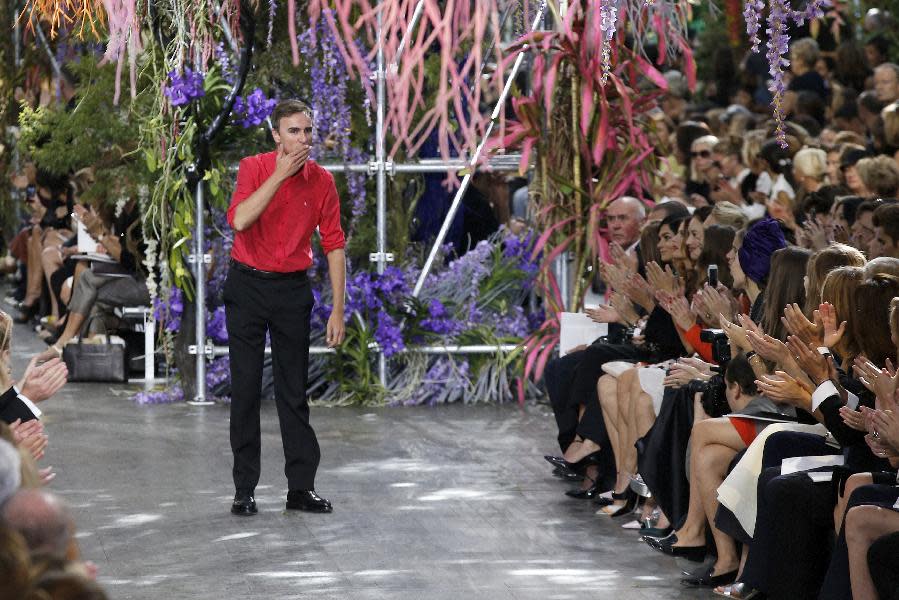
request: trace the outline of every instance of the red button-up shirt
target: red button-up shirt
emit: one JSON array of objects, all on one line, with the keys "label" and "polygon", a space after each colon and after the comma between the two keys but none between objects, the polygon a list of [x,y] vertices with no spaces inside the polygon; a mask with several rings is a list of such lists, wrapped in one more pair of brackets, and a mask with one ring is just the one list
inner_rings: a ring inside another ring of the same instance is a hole
[{"label": "red button-up shirt", "polygon": [[[303,168],[281,184],[267,207],[253,225],[242,231],[236,231],[231,255],[233,259],[260,270],[276,272],[291,272],[309,269],[313,261],[311,238],[315,228],[319,229],[322,247],[325,253],[345,247],[345,237],[340,222],[340,204],[332,175],[313,161],[307,160]],[[229,223],[233,229],[236,207],[254,193],[275,170],[276,152],[272,152],[243,158],[240,162],[235,189],[227,215]]]}]

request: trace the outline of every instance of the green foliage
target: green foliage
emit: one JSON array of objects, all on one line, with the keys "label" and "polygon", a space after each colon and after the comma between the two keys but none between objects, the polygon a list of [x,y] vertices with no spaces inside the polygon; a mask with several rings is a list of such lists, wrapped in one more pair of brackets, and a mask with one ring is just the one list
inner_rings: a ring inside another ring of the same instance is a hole
[{"label": "green foliage", "polygon": [[120,106],[113,105],[113,91],[115,83],[115,66],[110,64],[100,67],[92,57],[86,57],[70,66],[77,79],[76,90],[71,109],[61,103],[35,108],[23,103],[19,119],[21,130],[20,144],[39,168],[55,174],[70,174],[88,167],[93,167],[96,181],[81,198],[86,202],[114,202],[122,195],[134,195],[138,184],[147,182],[147,171],[137,152],[140,134],[138,126],[139,116],[147,106],[147,88],[153,83],[146,77],[139,78],[139,94],[133,101],[127,93],[122,95]]}]

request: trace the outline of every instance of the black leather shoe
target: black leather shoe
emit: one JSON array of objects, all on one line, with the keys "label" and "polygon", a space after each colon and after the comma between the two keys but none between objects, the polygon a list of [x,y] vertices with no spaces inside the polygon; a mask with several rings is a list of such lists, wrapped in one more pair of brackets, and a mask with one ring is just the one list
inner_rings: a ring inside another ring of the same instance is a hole
[{"label": "black leather shoe", "polygon": [[591,500],[599,496],[602,492],[598,484],[594,482],[588,489],[573,489],[565,492],[566,496],[578,499],[586,499]]},{"label": "black leather shoe", "polygon": [[584,478],[584,474],[574,473],[570,472],[560,467],[556,467],[553,471],[552,475],[566,481],[572,481],[576,482],[583,481]]},{"label": "black leather shoe", "polygon": [[255,501],[252,495],[238,493],[235,496],[231,509],[232,514],[240,516],[251,516],[258,513]]},{"label": "black leather shoe", "polygon": [[691,587],[715,587],[732,583],[736,580],[737,574],[737,570],[735,570],[718,575],[713,575],[714,569],[714,565],[703,567],[692,573],[686,577],[681,579],[681,584]]},{"label": "black leather shoe", "polygon": [[286,506],[287,510],[296,510],[319,513],[331,513],[333,509],[331,503],[327,500],[319,496],[312,490],[294,490],[288,492]]}]

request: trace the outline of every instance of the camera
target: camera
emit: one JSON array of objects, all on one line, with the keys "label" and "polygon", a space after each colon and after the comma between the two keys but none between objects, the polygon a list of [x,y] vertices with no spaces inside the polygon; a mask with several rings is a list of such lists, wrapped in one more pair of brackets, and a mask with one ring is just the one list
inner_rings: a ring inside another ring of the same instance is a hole
[{"label": "camera", "polygon": [[700,337],[701,341],[712,345],[712,356],[723,372],[731,357],[731,351],[728,338],[722,329],[705,329],[700,332]]}]

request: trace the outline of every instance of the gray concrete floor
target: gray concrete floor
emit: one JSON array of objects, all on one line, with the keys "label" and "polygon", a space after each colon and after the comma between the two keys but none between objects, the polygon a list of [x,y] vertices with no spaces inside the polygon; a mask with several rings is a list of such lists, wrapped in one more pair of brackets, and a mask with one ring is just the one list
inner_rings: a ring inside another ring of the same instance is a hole
[{"label": "gray concrete floor", "polygon": [[[83,557],[98,564],[101,582],[114,599],[320,598],[325,599],[463,599],[711,598],[711,592],[685,589],[678,583],[681,568],[696,567],[654,553],[617,519],[595,516],[593,503],[565,498],[566,485],[551,476],[542,454],[554,451],[555,425],[548,407],[464,406],[378,409],[314,408],[312,418],[324,453],[316,487],[335,504],[333,515],[284,514],[283,459],[274,406],[263,408],[263,476],[256,493],[260,514],[251,518],[232,517],[228,510],[232,497],[227,407],[137,406],[123,386],[69,383],[59,396],[43,404],[51,444],[42,465],[53,465],[58,474],[50,488],[73,505]],[[25,328],[17,328],[14,344],[17,375],[41,343]]]}]

